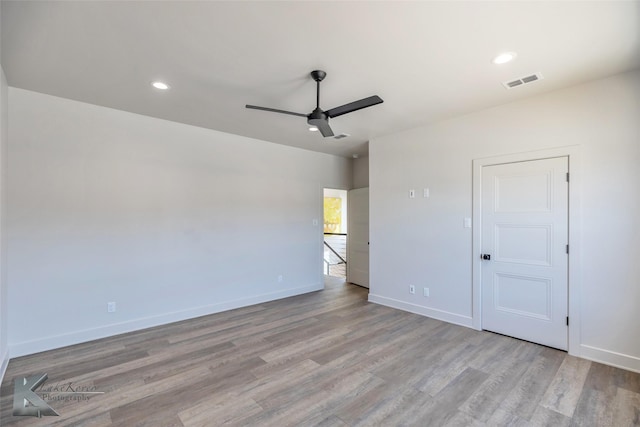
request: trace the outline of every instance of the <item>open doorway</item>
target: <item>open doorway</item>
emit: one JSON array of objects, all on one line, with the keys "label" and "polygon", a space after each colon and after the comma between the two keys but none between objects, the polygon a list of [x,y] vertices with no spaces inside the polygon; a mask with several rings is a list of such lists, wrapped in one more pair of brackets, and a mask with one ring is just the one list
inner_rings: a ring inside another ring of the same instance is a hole
[{"label": "open doorway", "polygon": [[324,188],[324,242],[323,246],[324,250],[323,254],[324,272],[325,275],[346,279],[347,267],[347,190],[342,190]]}]

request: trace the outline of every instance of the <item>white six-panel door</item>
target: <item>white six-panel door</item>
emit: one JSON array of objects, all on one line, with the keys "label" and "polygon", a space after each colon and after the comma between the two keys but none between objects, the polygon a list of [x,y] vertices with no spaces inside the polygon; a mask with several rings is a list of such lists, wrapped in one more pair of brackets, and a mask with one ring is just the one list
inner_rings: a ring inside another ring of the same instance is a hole
[{"label": "white six-panel door", "polygon": [[568,348],[568,329],[567,325],[568,301],[568,157],[551,158],[489,166],[484,166],[482,170],[482,300],[482,325],[484,329],[565,350]]}]

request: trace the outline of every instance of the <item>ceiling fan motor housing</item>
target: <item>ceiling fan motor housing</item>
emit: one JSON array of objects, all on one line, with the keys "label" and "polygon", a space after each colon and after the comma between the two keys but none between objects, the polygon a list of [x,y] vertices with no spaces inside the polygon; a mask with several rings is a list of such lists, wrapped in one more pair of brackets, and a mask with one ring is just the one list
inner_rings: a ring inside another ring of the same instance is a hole
[{"label": "ceiling fan motor housing", "polygon": [[312,126],[315,126],[319,130],[323,137],[335,136],[331,128],[328,123],[329,115],[318,107],[311,113],[307,117],[307,123]]},{"label": "ceiling fan motor housing", "polygon": [[329,117],[328,117],[326,113],[318,107],[317,107],[307,117],[308,118],[308,122],[310,125],[314,125],[319,121],[323,121],[328,122]]}]

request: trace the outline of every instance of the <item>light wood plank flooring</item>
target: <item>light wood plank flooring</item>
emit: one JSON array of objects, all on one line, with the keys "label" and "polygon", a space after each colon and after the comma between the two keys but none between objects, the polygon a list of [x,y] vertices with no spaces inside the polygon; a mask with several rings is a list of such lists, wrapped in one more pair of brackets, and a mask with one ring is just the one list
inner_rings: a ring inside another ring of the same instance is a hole
[{"label": "light wood plank flooring", "polygon": [[[329,279],[326,290],[82,344],[11,360],[0,391],[1,426],[206,426],[231,425],[254,426],[396,426],[640,426],[640,375],[569,356],[563,352],[488,332],[480,332],[366,302],[367,289]],[[61,416],[37,418],[12,416],[13,377],[45,372],[50,376],[45,386],[93,387],[105,393],[82,400],[63,399],[48,402]]]}]

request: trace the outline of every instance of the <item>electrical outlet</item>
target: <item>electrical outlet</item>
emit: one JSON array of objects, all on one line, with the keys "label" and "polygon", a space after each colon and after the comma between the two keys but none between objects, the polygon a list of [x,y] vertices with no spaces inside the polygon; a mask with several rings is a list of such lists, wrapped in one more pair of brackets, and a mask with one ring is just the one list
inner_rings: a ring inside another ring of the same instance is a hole
[{"label": "electrical outlet", "polygon": [[279,275],[277,279],[279,283],[283,282],[283,275]]},{"label": "electrical outlet", "polygon": [[409,285],[409,290],[410,294],[415,294],[415,286],[413,285]]},{"label": "electrical outlet", "polygon": [[423,296],[425,297],[429,297],[430,295],[429,289],[428,287],[424,287],[423,290]]},{"label": "electrical outlet", "polygon": [[423,197],[425,198],[429,198],[430,196],[430,192],[429,188],[424,188],[423,191]]},{"label": "electrical outlet", "polygon": [[107,311],[108,313],[112,313],[116,312],[116,302],[108,302],[107,305]]}]

